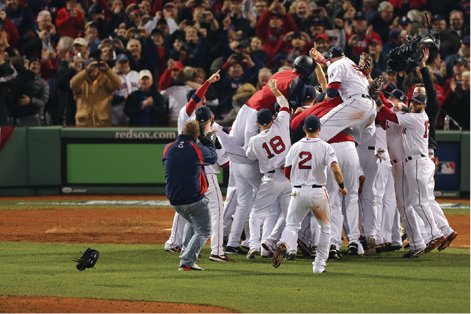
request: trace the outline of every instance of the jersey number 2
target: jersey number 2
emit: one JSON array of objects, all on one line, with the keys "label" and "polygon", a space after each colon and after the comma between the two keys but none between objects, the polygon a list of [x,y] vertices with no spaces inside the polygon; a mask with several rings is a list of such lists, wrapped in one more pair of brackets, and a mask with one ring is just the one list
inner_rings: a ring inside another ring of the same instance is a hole
[{"label": "jersey number 2", "polygon": [[312,159],[312,154],[309,152],[300,152],[299,157],[299,158],[303,159],[299,162],[299,169],[310,169],[313,168],[309,165],[305,165],[305,163]]},{"label": "jersey number 2", "polygon": [[[275,154],[279,154],[284,151],[286,147],[282,140],[280,136],[276,136],[270,140],[269,143],[273,150]],[[265,150],[266,150],[268,159],[275,157],[275,156],[271,151],[268,146],[266,142],[264,142],[262,146]]]},{"label": "jersey number 2", "polygon": [[425,133],[423,137],[426,138],[428,137],[428,132],[430,127],[429,125],[429,121],[425,121],[427,122],[424,122],[425,129]]}]

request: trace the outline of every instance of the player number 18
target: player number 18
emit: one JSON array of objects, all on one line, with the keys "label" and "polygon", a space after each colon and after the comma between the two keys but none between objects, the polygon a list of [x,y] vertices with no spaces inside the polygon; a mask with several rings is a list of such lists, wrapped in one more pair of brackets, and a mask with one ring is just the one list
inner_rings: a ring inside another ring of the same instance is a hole
[{"label": "player number 18", "polygon": [[[275,154],[279,154],[285,150],[286,148],[284,143],[280,136],[274,136],[269,142],[269,143]],[[264,142],[262,146],[266,151],[267,153],[267,158],[270,159],[276,156],[271,152],[266,142]]]}]

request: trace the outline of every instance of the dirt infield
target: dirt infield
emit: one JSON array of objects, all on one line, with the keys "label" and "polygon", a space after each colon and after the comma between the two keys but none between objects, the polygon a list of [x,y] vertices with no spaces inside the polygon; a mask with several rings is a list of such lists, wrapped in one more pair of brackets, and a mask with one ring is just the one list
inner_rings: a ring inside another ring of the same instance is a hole
[{"label": "dirt infield", "polygon": [[78,311],[82,313],[236,313],[234,311],[219,307],[199,305],[175,303],[123,301],[76,298],[44,297],[1,296],[0,297],[0,312],[25,313],[73,313]]},{"label": "dirt infield", "polygon": [[[174,209],[157,209],[145,208],[129,209],[122,207],[114,209],[92,209],[88,208],[80,209],[10,210],[0,210],[0,241],[15,242],[92,243],[143,244],[164,244],[169,236],[174,214]],[[79,308],[81,312],[112,313],[164,312],[171,313],[218,313],[231,311],[223,308],[189,304],[149,302],[138,302],[73,298],[0,296],[0,312],[24,313],[29,312],[74,312]],[[146,196],[111,196],[93,195],[89,196],[61,195],[62,196],[6,197],[0,197],[0,200],[32,201],[37,200],[63,201],[70,200],[165,200],[164,196],[152,197]],[[470,247],[470,216],[448,216],[450,224],[459,234],[458,238],[453,242],[452,247]]]}]

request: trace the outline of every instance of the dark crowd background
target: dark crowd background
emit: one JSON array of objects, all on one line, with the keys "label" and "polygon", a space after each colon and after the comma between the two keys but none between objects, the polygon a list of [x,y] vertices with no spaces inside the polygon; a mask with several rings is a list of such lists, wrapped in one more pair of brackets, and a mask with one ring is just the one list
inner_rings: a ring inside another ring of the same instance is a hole
[{"label": "dark crowd background", "polygon": [[[307,54],[314,44],[324,54],[331,46],[341,46],[348,57],[357,62],[362,52],[368,52],[374,59],[372,77],[384,76],[385,81],[395,83],[397,74],[387,69],[388,52],[406,42],[406,35],[416,36],[428,25],[440,32],[441,44],[439,51],[432,51],[427,62],[436,87],[441,110],[437,128],[443,128],[446,114],[469,131],[470,89],[469,63],[470,59],[470,2],[457,0],[354,0],[350,1],[330,0],[306,1],[220,0],[0,0],[0,125],[32,126],[36,125],[101,126],[176,126],[179,112],[187,103],[186,95],[189,90],[201,86],[210,75],[220,70],[221,80],[211,85],[206,94],[207,103],[222,125],[231,125],[241,106],[278,71],[292,68],[293,60],[300,54]],[[403,86],[397,86],[410,96],[415,84],[423,82],[419,70],[406,74]],[[317,78],[313,75],[309,84],[318,85]]]}]

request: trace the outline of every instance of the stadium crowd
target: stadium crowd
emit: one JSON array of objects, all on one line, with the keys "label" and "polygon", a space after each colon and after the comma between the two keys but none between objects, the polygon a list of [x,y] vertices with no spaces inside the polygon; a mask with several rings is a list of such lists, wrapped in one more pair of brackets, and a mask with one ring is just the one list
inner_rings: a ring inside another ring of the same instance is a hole
[{"label": "stadium crowd", "polygon": [[[41,125],[96,126],[176,126],[179,112],[187,103],[186,95],[190,89],[200,87],[206,79],[219,70],[221,79],[210,86],[206,94],[207,103],[221,125],[228,126],[233,122],[241,106],[258,90],[265,85],[272,74],[292,67],[294,59],[300,54],[307,55],[315,42],[319,52],[326,53],[331,46],[342,46],[347,57],[356,62],[363,51],[374,57],[372,78],[383,75],[387,82],[396,82],[396,73],[387,70],[388,53],[405,42],[408,35],[417,35],[429,21],[431,28],[439,30],[441,39],[440,51],[431,51],[427,64],[433,77],[441,109],[437,129],[443,128],[445,114],[469,131],[470,87],[469,67],[470,57],[469,1],[409,0],[398,1],[358,0],[275,1],[255,0],[0,0],[0,125],[34,126]],[[411,96],[415,83],[421,83],[421,74],[419,70],[405,75],[403,90]],[[307,85],[319,85],[315,75]],[[426,11],[431,20],[426,21]]]}]

